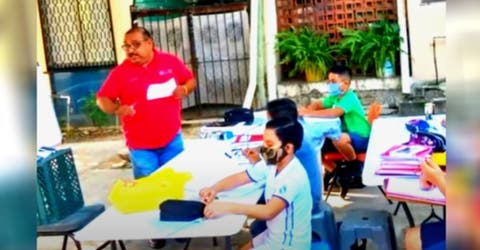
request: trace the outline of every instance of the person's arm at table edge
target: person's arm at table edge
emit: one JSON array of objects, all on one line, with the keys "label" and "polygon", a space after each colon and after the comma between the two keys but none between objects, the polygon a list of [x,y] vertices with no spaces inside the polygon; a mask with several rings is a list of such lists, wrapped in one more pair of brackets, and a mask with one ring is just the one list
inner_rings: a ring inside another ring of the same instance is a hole
[{"label": "person's arm at table edge", "polygon": [[307,109],[316,110],[323,109],[325,108],[323,104],[323,100],[322,99],[320,100],[315,100],[311,101],[311,103],[306,106]]},{"label": "person's arm at table edge", "polygon": [[441,193],[445,195],[446,187],[446,173],[442,171],[438,165],[430,159],[428,158],[420,164],[420,165],[422,172],[421,181],[425,181],[429,182],[438,188]]},{"label": "person's arm at table edge", "polygon": [[237,203],[230,203],[229,208],[230,212],[236,214],[243,214],[257,219],[264,220],[271,220],[281,212],[287,205],[285,201],[279,197],[273,196],[266,204],[262,204],[252,205]]},{"label": "person's arm at table edge", "polygon": [[309,116],[328,117],[339,117],[343,115],[344,113],[343,109],[339,108],[328,108],[330,109],[311,110],[304,110],[302,113],[303,116]]},{"label": "person's arm at table edge", "polygon": [[445,173],[441,172],[439,175],[435,175],[434,181],[433,179],[432,182],[435,186],[437,186],[440,192],[445,195],[446,191],[446,178]]}]

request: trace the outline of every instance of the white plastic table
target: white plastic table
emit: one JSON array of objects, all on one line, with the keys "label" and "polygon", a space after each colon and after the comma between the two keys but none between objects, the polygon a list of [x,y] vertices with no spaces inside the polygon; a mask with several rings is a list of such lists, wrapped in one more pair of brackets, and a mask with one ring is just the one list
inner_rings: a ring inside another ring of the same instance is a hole
[{"label": "white plastic table", "polygon": [[[224,237],[226,240],[225,249],[231,249],[230,236],[240,231],[246,219],[246,215],[227,215],[214,219],[201,219],[191,222],[169,222],[159,221],[159,210],[127,214],[122,214],[113,205],[93,221],[75,234],[76,239],[83,241],[103,241],[132,240],[166,238]],[[177,171],[188,171],[192,173],[192,178],[185,186],[185,199],[197,199],[200,188],[211,185],[228,175],[244,170],[246,166],[237,164],[234,160],[227,158],[224,154],[226,146],[225,142],[208,139],[196,139],[194,140],[185,140],[185,150],[165,165],[165,167],[170,167]],[[249,184],[234,190],[219,194],[219,199],[252,204],[257,202],[263,190],[259,184]]]},{"label": "white plastic table", "polygon": [[[341,133],[341,120],[338,118],[325,118],[308,116],[304,116],[302,119],[309,124],[310,131],[313,136],[312,140],[318,155],[320,176],[323,176],[323,168],[321,162],[321,150],[326,137],[337,139]],[[231,136],[259,134],[263,134],[265,126],[268,120],[266,111],[258,111],[254,113],[254,122],[250,125],[245,125],[244,123],[240,123],[233,126],[219,127],[211,127],[203,126],[200,130],[199,138],[207,138],[220,140],[220,135],[227,131],[231,132]]]},{"label": "white plastic table", "polygon": [[[256,134],[262,134],[265,126],[268,120],[267,116],[266,111],[258,111],[254,113],[254,120],[251,125],[246,125],[242,122],[232,126],[217,127],[204,126],[200,128],[199,138],[207,138],[218,139],[221,134],[225,132],[231,132],[231,135]],[[308,116],[303,117],[306,123],[310,123],[314,129],[314,133],[320,136],[325,137],[325,135],[332,136],[339,135],[341,132],[341,120],[338,118],[324,118]],[[320,143],[320,147],[324,144]]]},{"label": "white plastic table", "polygon": [[[376,175],[375,171],[380,167],[381,161],[380,155],[394,145],[409,141],[410,133],[405,127],[405,123],[413,119],[424,119],[424,116],[406,116],[404,117],[383,117],[376,119],[373,123],[363,171],[362,178],[363,183],[368,186],[382,186],[385,178],[390,177],[383,175]],[[447,117],[443,114],[441,115],[435,115],[432,117],[431,124],[438,128],[442,128],[441,121]],[[438,133],[445,135],[445,129],[439,129]]]},{"label": "white plastic table", "polygon": [[[374,172],[380,167],[381,161],[380,155],[394,145],[403,143],[408,141],[410,137],[410,133],[405,126],[406,122],[413,119],[424,119],[424,116],[406,116],[404,117],[383,117],[376,119],[373,123],[363,171],[362,176],[362,180],[365,185],[383,187],[385,178],[413,178],[410,176],[400,176],[378,175]],[[395,214],[401,206],[404,210],[408,221],[411,228],[415,225],[413,217],[406,201],[399,201],[394,213]],[[447,117],[443,114],[441,115],[434,115],[429,123],[439,129],[437,132],[443,135],[446,135],[446,129],[442,128],[441,121]]]}]

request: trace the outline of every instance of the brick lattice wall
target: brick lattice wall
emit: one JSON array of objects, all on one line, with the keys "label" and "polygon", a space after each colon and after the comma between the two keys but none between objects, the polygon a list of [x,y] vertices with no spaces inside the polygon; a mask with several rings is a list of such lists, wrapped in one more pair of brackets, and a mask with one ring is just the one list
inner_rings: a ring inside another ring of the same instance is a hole
[{"label": "brick lattice wall", "polygon": [[281,31],[292,27],[298,27],[304,25],[309,25],[318,31],[325,32],[329,34],[331,42],[336,42],[341,39],[341,33],[337,27],[353,29],[358,29],[364,26],[368,23],[380,20],[383,16],[388,20],[397,21],[397,11],[396,0],[276,0],[278,30]]}]

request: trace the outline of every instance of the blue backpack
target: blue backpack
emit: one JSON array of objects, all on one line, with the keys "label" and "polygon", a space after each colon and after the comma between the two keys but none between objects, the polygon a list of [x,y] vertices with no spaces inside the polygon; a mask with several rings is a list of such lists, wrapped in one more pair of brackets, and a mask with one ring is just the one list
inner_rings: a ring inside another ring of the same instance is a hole
[{"label": "blue backpack", "polygon": [[416,144],[432,146],[434,152],[446,152],[446,138],[442,135],[438,133],[433,132],[433,130],[428,122],[422,119],[412,119],[405,124],[407,129],[410,133],[410,140],[406,144]]}]

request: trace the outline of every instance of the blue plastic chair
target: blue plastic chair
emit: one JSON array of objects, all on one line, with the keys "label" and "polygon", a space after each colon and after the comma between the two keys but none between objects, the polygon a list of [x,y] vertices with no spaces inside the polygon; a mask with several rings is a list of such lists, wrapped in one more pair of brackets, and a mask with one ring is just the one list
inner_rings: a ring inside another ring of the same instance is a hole
[{"label": "blue plastic chair", "polygon": [[77,249],[81,250],[81,243],[74,238],[74,233],[81,229],[103,212],[105,208],[103,204],[96,204],[85,206],[83,197],[73,156],[71,149],[62,149],[58,150],[52,149],[48,149],[52,152],[47,157],[37,157],[37,237],[48,236],[64,236],[62,250],[66,249],[68,237],[73,240]]}]

